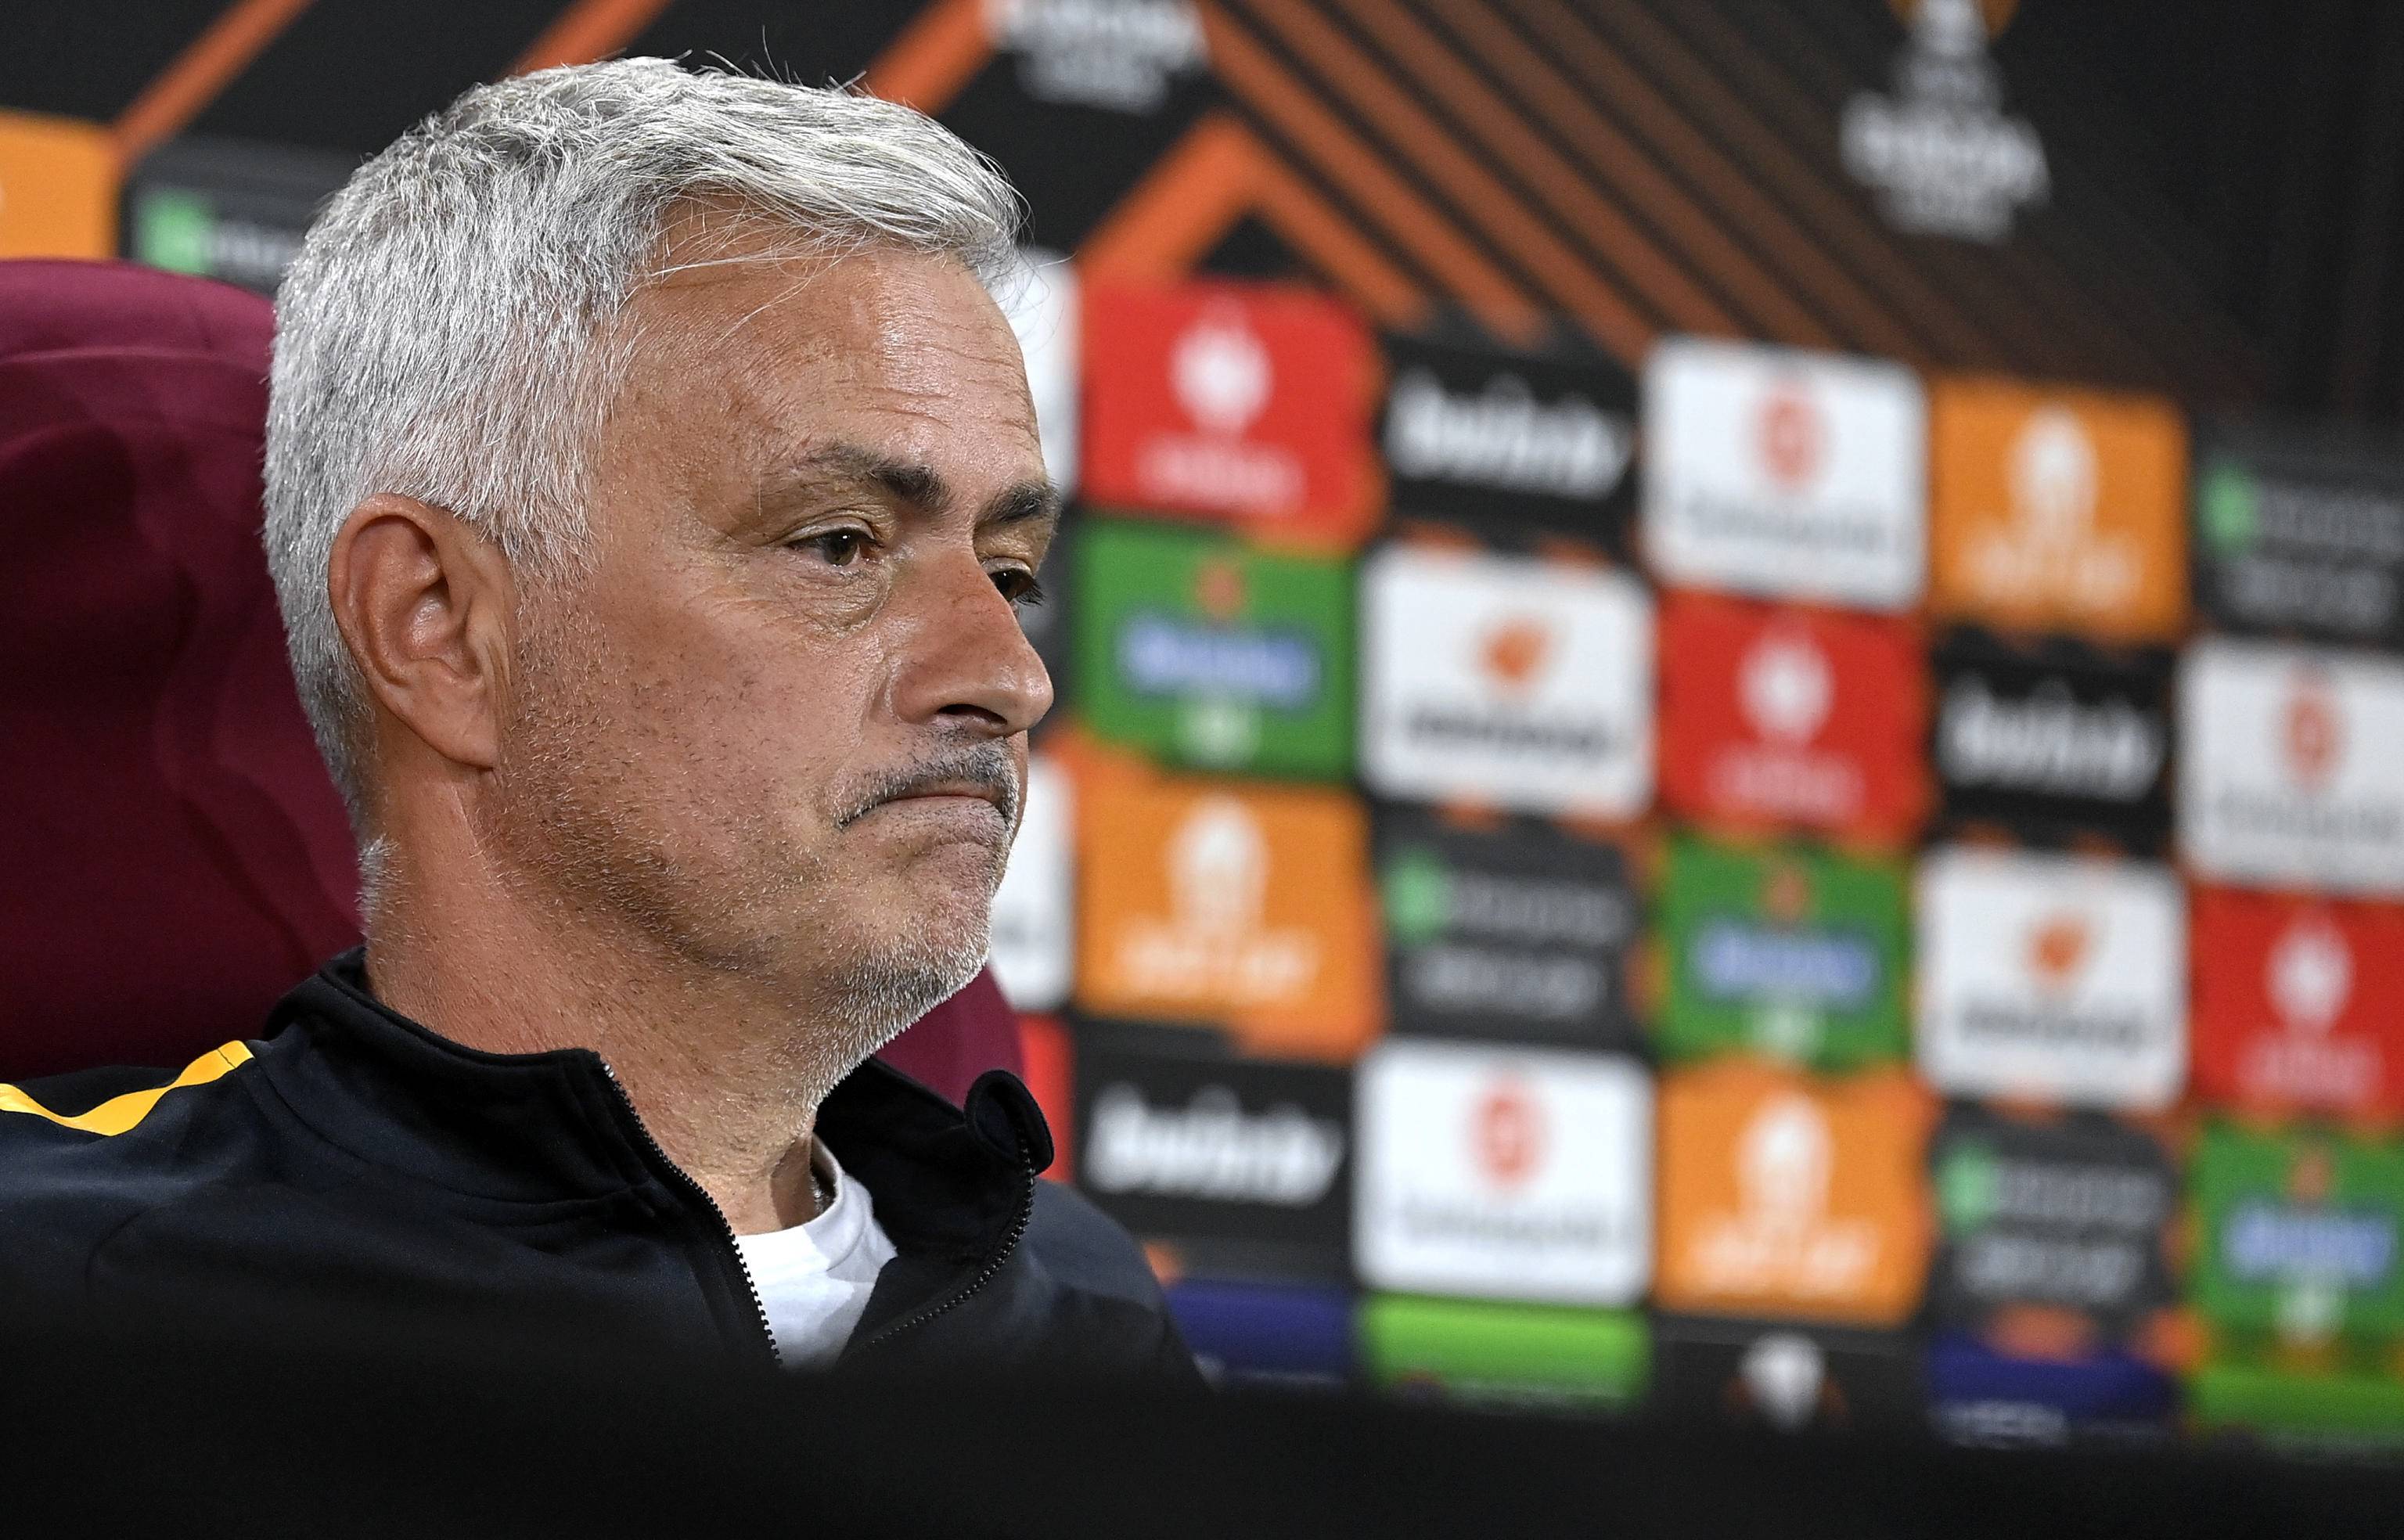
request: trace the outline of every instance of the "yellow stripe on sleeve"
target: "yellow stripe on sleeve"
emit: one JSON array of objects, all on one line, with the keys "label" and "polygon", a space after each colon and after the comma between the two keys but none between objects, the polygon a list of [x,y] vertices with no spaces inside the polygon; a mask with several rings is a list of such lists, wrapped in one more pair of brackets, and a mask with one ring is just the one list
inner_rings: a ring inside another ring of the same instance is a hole
[{"label": "yellow stripe on sleeve", "polygon": [[253,1057],[245,1044],[238,1041],[222,1045],[190,1063],[169,1085],[119,1095],[78,1115],[62,1115],[42,1106],[13,1085],[0,1084],[0,1113],[30,1113],[69,1128],[108,1136],[120,1134],[137,1126],[170,1090],[214,1082]]}]

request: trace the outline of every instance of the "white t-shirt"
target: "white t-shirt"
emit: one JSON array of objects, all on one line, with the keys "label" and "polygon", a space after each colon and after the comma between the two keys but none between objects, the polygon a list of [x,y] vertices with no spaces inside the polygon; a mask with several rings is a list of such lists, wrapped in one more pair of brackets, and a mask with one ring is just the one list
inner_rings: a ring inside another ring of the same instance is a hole
[{"label": "white t-shirt", "polygon": [[807,1368],[830,1363],[841,1351],[861,1317],[879,1272],[897,1252],[874,1218],[872,1194],[861,1183],[846,1177],[823,1141],[814,1141],[813,1161],[834,1197],[814,1220],[783,1230],[735,1238],[739,1253],[764,1309],[780,1359],[788,1368]]}]

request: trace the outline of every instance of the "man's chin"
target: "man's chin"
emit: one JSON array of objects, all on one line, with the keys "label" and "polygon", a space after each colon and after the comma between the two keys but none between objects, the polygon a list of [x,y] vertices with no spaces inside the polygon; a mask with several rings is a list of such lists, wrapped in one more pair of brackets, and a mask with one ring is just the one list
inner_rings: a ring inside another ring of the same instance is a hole
[{"label": "man's chin", "polygon": [[854,1053],[864,1059],[967,985],[985,963],[988,944],[982,929],[975,933],[950,938],[922,932],[890,947],[861,953],[835,981],[829,1006],[848,1029]]}]

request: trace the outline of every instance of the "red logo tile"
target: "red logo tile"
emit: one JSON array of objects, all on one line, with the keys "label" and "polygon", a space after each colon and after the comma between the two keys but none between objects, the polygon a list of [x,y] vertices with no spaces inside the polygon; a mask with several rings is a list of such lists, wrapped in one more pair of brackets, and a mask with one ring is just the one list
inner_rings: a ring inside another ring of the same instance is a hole
[{"label": "red logo tile", "polygon": [[1371,446],[1377,357],[1369,330],[1347,308],[1310,291],[1286,286],[1215,281],[1157,288],[1095,281],[1083,285],[1085,369],[1083,495],[1097,503],[1218,518],[1257,533],[1351,547],[1367,537],[1381,501]]},{"label": "red logo tile", "polygon": [[2330,902],[2300,896],[2207,888],[2197,890],[2192,910],[2194,970],[2193,1075],[2196,1093],[2203,1099],[2260,1111],[2313,1110],[2388,1117],[2404,1113],[2404,907]]},{"label": "red logo tile", "polygon": [[1666,598],[1661,613],[1661,791],[1665,804],[1684,816],[1734,829],[1800,828],[1889,841],[1909,838],[1925,814],[1931,793],[1922,749],[1929,705],[1925,664],[1910,627],[1903,622],[1681,593]]}]

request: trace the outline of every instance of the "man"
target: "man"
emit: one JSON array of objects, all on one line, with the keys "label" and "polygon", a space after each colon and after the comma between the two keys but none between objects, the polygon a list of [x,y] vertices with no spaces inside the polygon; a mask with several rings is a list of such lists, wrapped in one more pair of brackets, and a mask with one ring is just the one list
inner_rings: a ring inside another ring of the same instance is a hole
[{"label": "man", "polygon": [[314,226],[280,297],[267,447],[267,541],[300,694],[362,842],[368,941],[287,997],[264,1037],[130,1088],[124,1071],[0,1090],[0,1282],[84,1305],[234,1296],[373,1307],[476,1330],[721,1351],[744,1359],[1192,1375],[1139,1253],[1077,1196],[1036,1179],[1051,1142],[1023,1087],[993,1074],[957,1110],[868,1057],[975,973],[1025,783],[1026,734],[1051,704],[1049,680],[1017,624],[1056,520],[1016,342],[990,290],[1017,279],[1015,198],[990,165],[929,119],[873,99],[636,60],[547,71],[472,91],[360,169]]}]

